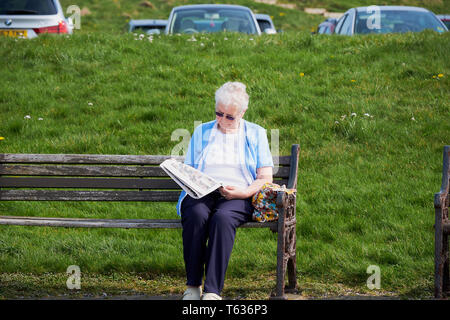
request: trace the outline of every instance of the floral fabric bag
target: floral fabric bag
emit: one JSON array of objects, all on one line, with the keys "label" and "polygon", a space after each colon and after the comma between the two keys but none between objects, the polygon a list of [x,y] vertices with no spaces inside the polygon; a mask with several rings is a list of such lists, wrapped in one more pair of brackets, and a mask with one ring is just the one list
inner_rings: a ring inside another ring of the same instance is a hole
[{"label": "floral fabric bag", "polygon": [[265,183],[262,187],[252,198],[252,203],[255,209],[252,215],[253,220],[259,222],[265,222],[274,221],[278,219],[279,213],[279,209],[276,205],[277,200],[278,192],[282,191],[290,194],[296,192],[296,189],[286,189],[285,185],[281,186],[277,184],[271,183]]}]

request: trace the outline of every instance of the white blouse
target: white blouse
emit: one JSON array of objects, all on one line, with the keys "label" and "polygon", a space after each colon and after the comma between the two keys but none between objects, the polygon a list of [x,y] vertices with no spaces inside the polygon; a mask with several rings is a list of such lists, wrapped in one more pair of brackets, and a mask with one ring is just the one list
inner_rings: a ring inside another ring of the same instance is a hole
[{"label": "white blouse", "polygon": [[241,165],[239,162],[239,136],[240,130],[236,133],[229,133],[225,134],[219,130],[217,130],[213,141],[212,141],[207,154],[204,160],[204,172],[218,181],[223,183],[225,185],[229,185],[244,188],[248,187],[247,181],[241,169]]}]

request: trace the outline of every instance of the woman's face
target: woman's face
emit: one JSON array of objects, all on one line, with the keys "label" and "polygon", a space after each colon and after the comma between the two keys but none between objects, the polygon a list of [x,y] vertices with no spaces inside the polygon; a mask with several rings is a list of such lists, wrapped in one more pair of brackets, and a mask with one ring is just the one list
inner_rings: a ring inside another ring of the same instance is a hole
[{"label": "woman's face", "polygon": [[234,105],[226,106],[222,104],[218,104],[216,107],[216,119],[218,123],[219,128],[223,133],[227,133],[227,131],[230,133],[235,132],[239,127],[239,123],[245,112],[239,112],[237,107]]}]

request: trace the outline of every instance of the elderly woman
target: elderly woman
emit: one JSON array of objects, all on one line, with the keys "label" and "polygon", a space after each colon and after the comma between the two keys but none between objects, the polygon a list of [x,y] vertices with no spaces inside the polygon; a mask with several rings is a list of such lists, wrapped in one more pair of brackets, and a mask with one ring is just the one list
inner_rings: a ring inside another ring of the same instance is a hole
[{"label": "elderly woman", "polygon": [[[248,107],[249,98],[244,84],[237,82],[227,82],[215,92],[215,120],[201,125],[196,128],[190,141],[185,163],[205,173],[222,182],[225,186],[199,199],[194,199],[182,191],[177,206],[177,212],[181,216],[184,259],[187,277],[187,288],[183,296],[183,300],[221,300],[220,294],[223,288],[226,271],[234,242],[237,227],[251,220],[253,210],[251,198],[267,182],[272,182],[273,163],[266,132],[262,127],[242,119]],[[204,288],[202,296],[202,277],[205,276]]]}]

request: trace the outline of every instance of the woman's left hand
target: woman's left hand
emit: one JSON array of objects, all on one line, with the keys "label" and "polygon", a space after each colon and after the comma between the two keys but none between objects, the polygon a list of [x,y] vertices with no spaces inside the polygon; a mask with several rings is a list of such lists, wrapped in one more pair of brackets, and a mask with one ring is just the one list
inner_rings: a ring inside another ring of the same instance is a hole
[{"label": "woman's left hand", "polygon": [[233,186],[227,186],[219,188],[219,191],[223,197],[227,199],[227,200],[236,199],[245,199],[249,197],[245,189]]}]

